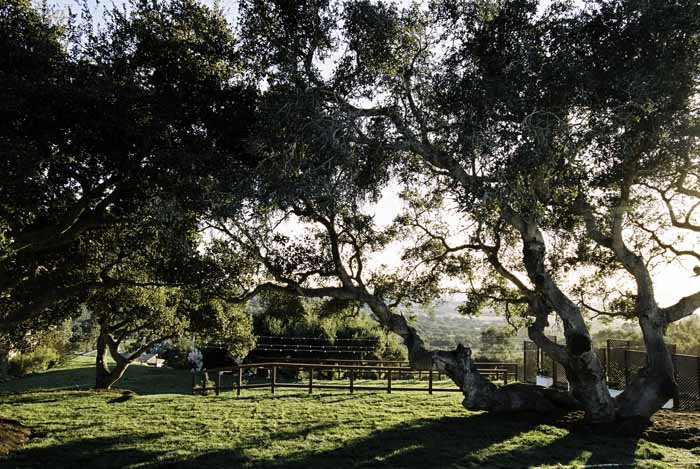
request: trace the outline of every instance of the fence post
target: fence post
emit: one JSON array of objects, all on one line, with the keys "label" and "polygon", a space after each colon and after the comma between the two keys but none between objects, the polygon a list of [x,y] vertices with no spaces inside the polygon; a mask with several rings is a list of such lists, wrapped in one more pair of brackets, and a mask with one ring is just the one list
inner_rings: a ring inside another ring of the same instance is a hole
[{"label": "fence post", "polygon": [[390,393],[391,393],[392,378],[392,371],[389,369],[387,372],[387,392]]},{"label": "fence post", "polygon": [[678,385],[678,374],[677,355],[675,349],[675,344],[674,347],[672,357],[672,362],[674,370],[674,379],[676,386],[674,387],[673,408],[674,410],[678,410],[680,405],[680,391]]},{"label": "fence post", "polygon": [[239,367],[238,369],[237,386],[237,396],[240,396],[241,392],[242,385],[242,381],[243,369]]},{"label": "fence post", "polygon": [[354,392],[354,376],[355,370],[353,367],[350,371],[350,393],[353,394]]},{"label": "fence post", "polygon": [[215,394],[217,396],[219,396],[220,392],[221,384],[221,376],[222,372],[219,370],[217,373],[216,383]]},{"label": "fence post", "polygon": [[[556,389],[557,383],[557,375],[558,369],[556,360],[552,357],[551,359],[552,363],[552,384]],[[555,344],[557,343],[557,339],[555,335],[554,340],[553,340]]]},{"label": "fence post", "polygon": [[271,382],[271,393],[274,394],[275,392],[276,378],[277,366],[273,365],[272,367]]},{"label": "fence post", "polygon": [[312,394],[313,386],[313,371],[314,371],[313,367],[310,367],[309,372],[309,388],[308,390],[309,394]]},{"label": "fence post", "polygon": [[196,372],[193,368],[192,377],[192,395],[195,395],[196,393],[196,389],[195,391],[196,385],[196,381],[197,379]]},{"label": "fence post", "polygon": [[609,362],[608,349],[607,347],[603,349],[604,367],[604,372],[606,380],[606,384],[607,382],[609,366]]},{"label": "fence post", "polygon": [[[517,363],[515,363],[514,366],[514,381],[518,381],[519,372],[519,368]],[[524,382],[524,379],[523,380]]]},{"label": "fence post", "polygon": [[606,383],[609,384],[609,380],[611,375],[610,372],[611,349],[610,344],[610,339],[607,339],[606,342]]},{"label": "fence post", "polygon": [[527,375],[527,341],[523,341],[523,377],[522,381],[526,383]]},{"label": "fence post", "polygon": [[432,367],[429,371],[429,376],[428,391],[431,396],[433,393],[433,371]]},{"label": "fence post", "polygon": [[508,383],[508,373],[507,369],[504,369],[503,375],[504,377],[504,385],[507,385]]},{"label": "fence post", "polygon": [[677,384],[678,380],[678,365],[677,354],[674,347],[674,350],[672,354],[672,362],[674,370],[674,379]]},{"label": "fence post", "polygon": [[624,363],[625,383],[625,387],[627,387],[629,382],[629,348],[626,347],[624,350]]}]

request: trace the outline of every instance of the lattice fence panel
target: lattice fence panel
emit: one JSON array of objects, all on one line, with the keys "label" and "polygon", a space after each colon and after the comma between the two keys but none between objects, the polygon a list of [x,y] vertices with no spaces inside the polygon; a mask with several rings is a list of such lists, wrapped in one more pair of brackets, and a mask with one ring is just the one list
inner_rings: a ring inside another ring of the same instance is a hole
[{"label": "lattice fence panel", "polygon": [[679,355],[674,355],[678,388],[678,401],[674,407],[676,410],[689,411],[700,411],[700,358],[695,356]]},{"label": "lattice fence panel", "polygon": [[611,347],[609,343],[607,351],[608,355],[608,365],[607,372],[608,386],[613,389],[623,389],[626,384],[626,374],[625,376],[626,365],[625,348]]},{"label": "lattice fence panel", "polygon": [[555,374],[554,379],[554,385],[561,388],[568,388],[568,381],[566,377],[565,369],[561,365],[557,365]]}]

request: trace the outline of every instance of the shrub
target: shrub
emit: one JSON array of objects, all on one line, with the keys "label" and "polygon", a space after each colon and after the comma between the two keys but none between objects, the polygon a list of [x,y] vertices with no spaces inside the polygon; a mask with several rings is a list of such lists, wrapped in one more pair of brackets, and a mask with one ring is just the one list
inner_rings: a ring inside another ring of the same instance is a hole
[{"label": "shrub", "polygon": [[51,347],[44,346],[38,348],[31,352],[27,353],[21,353],[14,356],[10,359],[8,369],[9,374],[17,376],[23,376],[32,373],[44,371],[51,368],[57,364],[61,358],[58,351]]},{"label": "shrub", "polygon": [[159,357],[165,360],[165,366],[177,369],[190,369],[191,367],[188,361],[188,355],[191,349],[191,341],[168,341],[161,346],[158,350],[154,350],[157,352]]}]

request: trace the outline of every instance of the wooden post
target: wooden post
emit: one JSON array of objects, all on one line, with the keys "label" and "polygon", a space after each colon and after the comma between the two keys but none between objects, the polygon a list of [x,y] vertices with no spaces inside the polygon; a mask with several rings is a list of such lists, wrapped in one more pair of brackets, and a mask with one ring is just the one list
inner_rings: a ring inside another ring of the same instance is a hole
[{"label": "wooden post", "polygon": [[314,370],[312,366],[309,370],[309,386],[308,390],[309,394],[312,394],[313,386],[313,374]]},{"label": "wooden post", "polygon": [[527,375],[527,341],[524,341],[523,344],[523,377],[522,381],[526,383]]},{"label": "wooden post", "polygon": [[678,372],[677,357],[675,349],[675,344],[674,349],[672,356],[672,362],[674,370],[674,380],[676,384],[674,393],[673,402],[673,409],[678,410],[680,403],[680,392],[678,386],[677,387],[678,381]]},{"label": "wooden post", "polygon": [[610,377],[610,339],[609,339],[605,341],[605,380],[609,385]]},{"label": "wooden post", "polygon": [[387,391],[390,395],[391,392],[392,380],[392,371],[389,369],[387,372]]},{"label": "wooden post", "polygon": [[222,373],[221,371],[217,371],[216,386],[215,391],[215,395],[218,396],[220,395],[221,381],[221,377]]},{"label": "wooden post", "polygon": [[625,382],[625,386],[627,386],[629,382],[629,349],[625,347],[624,352],[624,364]]},{"label": "wooden post", "polygon": [[678,380],[678,361],[676,351],[675,353],[675,349],[672,354],[672,362],[674,370],[674,379],[677,384]]},{"label": "wooden post", "polygon": [[503,375],[504,377],[504,385],[507,385],[508,383],[508,373],[507,369],[504,369]]},{"label": "wooden post", "polygon": [[196,389],[195,391],[196,385],[196,379],[197,379],[196,375],[196,371],[193,371],[192,376],[192,395],[195,395],[196,393]]},{"label": "wooden post", "polygon": [[[519,364],[515,363],[514,368],[514,380],[517,381],[518,379],[519,374],[518,371],[518,365]],[[524,379],[523,380],[524,382]]]},{"label": "wooden post", "polygon": [[420,381],[422,378],[422,370],[418,370],[418,380]]},{"label": "wooden post", "polygon": [[[557,364],[556,360],[552,357],[551,359],[552,363],[552,374],[553,382],[552,384],[555,388],[557,385],[557,370],[558,372]],[[557,340],[555,336],[553,341],[556,345],[557,341]]]},{"label": "wooden post", "polygon": [[353,394],[354,392],[354,375],[355,371],[354,368],[350,370],[350,393]]},{"label": "wooden post", "polygon": [[433,371],[432,367],[429,371],[428,381],[429,379],[428,386],[428,391],[431,396],[433,393]]},{"label": "wooden post", "polygon": [[277,367],[273,365],[272,367],[271,380],[271,393],[273,394],[275,393],[276,377]]},{"label": "wooden post", "polygon": [[238,369],[237,386],[237,396],[240,396],[241,392],[242,385],[242,381],[243,369],[239,367]]}]

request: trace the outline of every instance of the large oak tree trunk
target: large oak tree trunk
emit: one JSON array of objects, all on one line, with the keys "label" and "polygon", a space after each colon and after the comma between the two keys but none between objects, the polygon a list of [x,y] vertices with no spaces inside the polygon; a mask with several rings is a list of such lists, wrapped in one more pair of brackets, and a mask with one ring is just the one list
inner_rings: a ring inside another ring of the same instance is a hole
[{"label": "large oak tree trunk", "polygon": [[470,348],[460,345],[453,351],[431,351],[426,349],[422,340],[416,330],[408,324],[404,317],[390,312],[384,303],[375,299],[366,298],[365,300],[377,317],[394,332],[403,338],[408,350],[408,355],[411,366],[417,369],[428,369],[433,368],[443,372],[457,384],[464,394],[463,406],[469,410],[484,410],[496,413],[509,413],[523,411],[550,412],[556,409],[581,409],[580,405],[569,393],[553,389],[547,389],[540,386],[518,383],[498,387],[479,373],[472,359]]},{"label": "large oak tree trunk", "polygon": [[594,351],[590,350],[578,355],[569,354],[567,363],[563,364],[572,397],[579,401],[586,413],[586,419],[593,422],[608,422],[615,419],[615,407],[608,388],[604,369]]},{"label": "large oak tree trunk", "polygon": [[590,336],[584,327],[568,327],[565,334],[566,342],[565,346],[552,342],[544,333],[544,329],[547,324],[548,309],[542,307],[542,303],[535,301],[529,306],[538,319],[528,330],[530,338],[541,348],[543,352],[564,368],[571,395],[581,406],[586,411],[586,419],[593,422],[607,422],[615,419],[615,407],[607,386],[606,376],[602,364],[592,348]]},{"label": "large oak tree trunk", "polygon": [[649,418],[656,412],[661,409],[668,400],[676,397],[677,384],[675,380],[673,360],[664,340],[664,332],[665,322],[656,305],[652,303],[639,316],[639,322],[642,329],[647,355],[647,365],[641,369],[616,399],[617,413],[620,418]]}]

